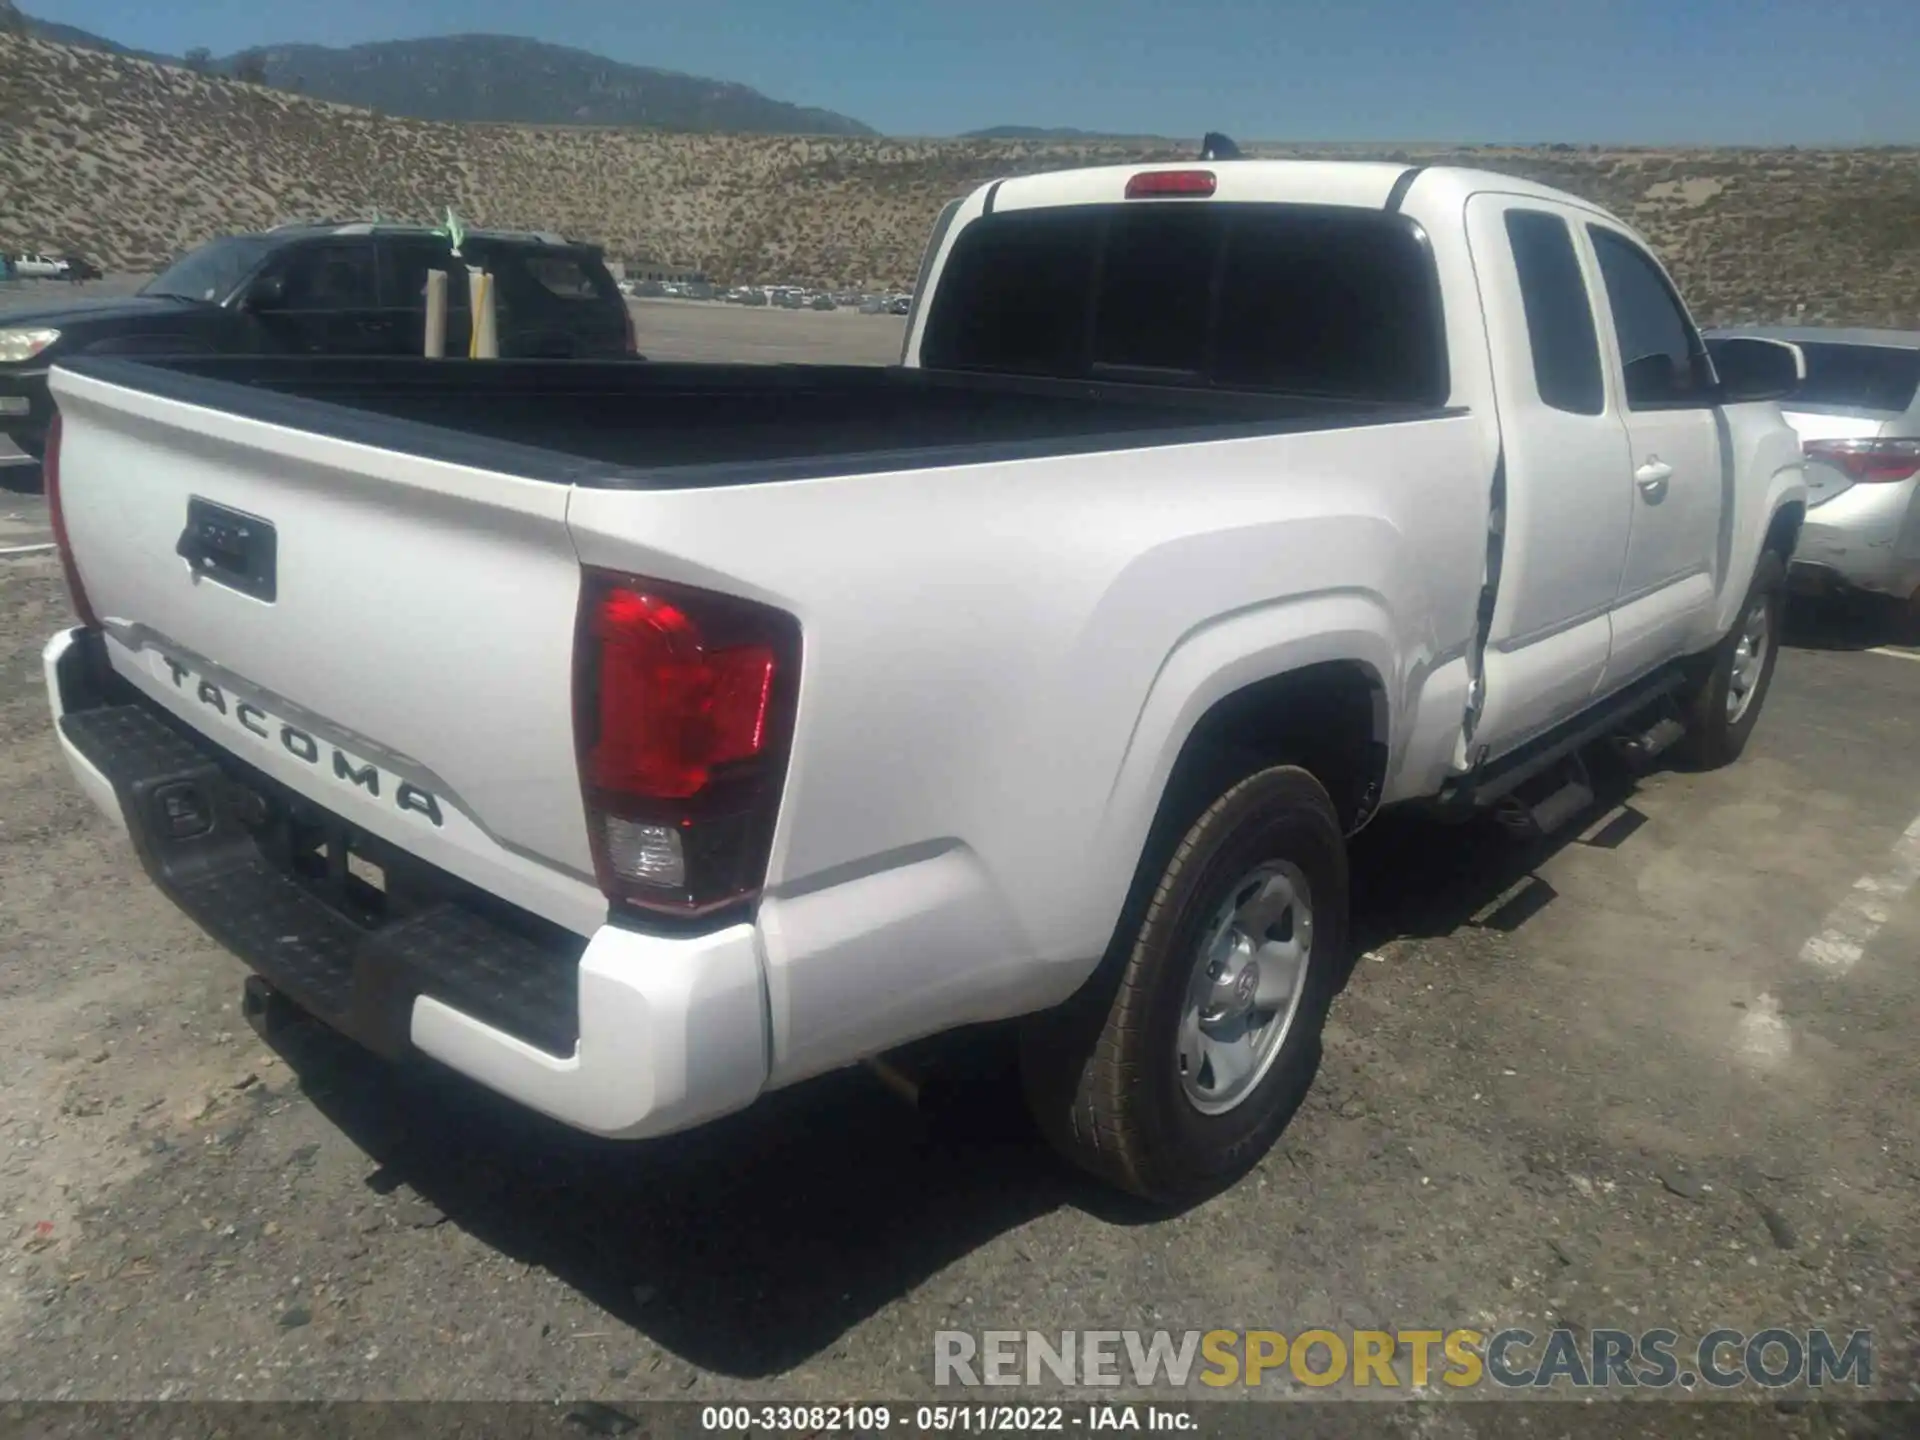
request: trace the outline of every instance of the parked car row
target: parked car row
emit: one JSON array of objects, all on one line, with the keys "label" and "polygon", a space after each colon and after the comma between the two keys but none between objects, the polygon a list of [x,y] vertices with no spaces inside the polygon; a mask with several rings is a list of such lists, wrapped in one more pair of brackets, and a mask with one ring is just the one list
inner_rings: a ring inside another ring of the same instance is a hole
[{"label": "parked car row", "polygon": [[[502,358],[634,358],[637,346],[631,315],[596,248],[531,235],[479,232],[465,236],[461,261],[453,260],[447,239],[422,227],[297,225],[214,240],[176,261],[135,295],[0,313],[0,432],[28,456],[40,457],[53,411],[47,380],[51,365],[79,355],[237,354],[417,356],[425,349],[427,272],[477,264],[494,275],[499,352]],[[468,284],[461,273],[448,288],[446,354],[465,355],[472,326]]]},{"label": "parked car row", "polygon": [[819,311],[854,309],[867,314],[908,314],[912,296],[894,292],[878,294],[851,290],[833,290],[793,284],[740,285],[720,292],[707,282],[680,282],[624,279],[618,284],[622,294],[630,297],[714,300],[736,305]]},{"label": "parked car row", "polygon": [[709,300],[714,298],[714,288],[710,282],[702,280],[677,282],[652,279],[627,279],[619,281],[620,293],[629,297],[662,298]]},{"label": "parked car row", "polygon": [[796,285],[740,285],[718,296],[726,303],[800,310],[827,311],[854,309],[864,314],[907,314],[910,308],[910,297],[895,293],[877,294],[854,291],[832,291]]}]

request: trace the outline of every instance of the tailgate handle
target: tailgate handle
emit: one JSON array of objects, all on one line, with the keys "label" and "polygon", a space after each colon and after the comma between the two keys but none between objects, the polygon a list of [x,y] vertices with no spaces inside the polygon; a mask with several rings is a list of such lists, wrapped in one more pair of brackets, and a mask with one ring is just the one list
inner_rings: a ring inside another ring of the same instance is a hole
[{"label": "tailgate handle", "polygon": [[203,578],[270,604],[276,600],[276,532],[272,522],[195,497],[189,498],[187,520],[176,545],[176,553],[186,561],[196,581]]}]

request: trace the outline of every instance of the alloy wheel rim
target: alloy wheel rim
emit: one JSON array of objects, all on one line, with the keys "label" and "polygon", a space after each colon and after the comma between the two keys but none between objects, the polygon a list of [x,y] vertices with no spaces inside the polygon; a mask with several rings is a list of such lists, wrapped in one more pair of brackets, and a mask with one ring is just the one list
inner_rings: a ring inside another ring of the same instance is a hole
[{"label": "alloy wheel rim", "polygon": [[1273,859],[1247,872],[1228,892],[1209,923],[1196,950],[1186,989],[1176,1044],[1176,1063],[1184,1097],[1201,1114],[1219,1115],[1235,1109],[1260,1086],[1283,1047],[1301,1004],[1311,959],[1313,924],[1311,888],[1303,872],[1290,862]]},{"label": "alloy wheel rim", "polygon": [[1728,723],[1738,723],[1751,706],[1764,668],[1770,635],[1770,617],[1768,604],[1764,598],[1755,602],[1743,619],[1735,646],[1726,702]]}]

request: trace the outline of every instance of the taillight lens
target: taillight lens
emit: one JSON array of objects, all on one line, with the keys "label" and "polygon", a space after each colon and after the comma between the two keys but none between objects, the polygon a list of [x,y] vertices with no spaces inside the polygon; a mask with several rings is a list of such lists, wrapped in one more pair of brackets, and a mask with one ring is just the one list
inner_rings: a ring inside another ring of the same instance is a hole
[{"label": "taillight lens", "polygon": [[1214,172],[1206,170],[1142,171],[1130,177],[1125,192],[1126,199],[1147,198],[1195,197],[1202,198],[1214,195],[1217,188],[1217,178]]},{"label": "taillight lens", "polygon": [[1920,472],[1920,438],[1878,438],[1874,439],[1819,439],[1805,442],[1803,449],[1807,456],[1833,466],[1855,483],[1884,483],[1904,480]]},{"label": "taillight lens", "polygon": [[99,629],[101,624],[92,608],[76,565],[65,520],[60,483],[60,457],[63,428],[62,418],[57,409],[50,421],[42,466],[43,488],[49,514],[50,525],[74,609],[82,624],[91,629]]},{"label": "taillight lens", "polygon": [[583,575],[576,652],[575,726],[579,765],[598,878],[611,903],[657,913],[696,915],[751,898],[762,886],[787,760],[798,688],[801,631],[794,617],[772,607],[685,586],[590,569]]}]

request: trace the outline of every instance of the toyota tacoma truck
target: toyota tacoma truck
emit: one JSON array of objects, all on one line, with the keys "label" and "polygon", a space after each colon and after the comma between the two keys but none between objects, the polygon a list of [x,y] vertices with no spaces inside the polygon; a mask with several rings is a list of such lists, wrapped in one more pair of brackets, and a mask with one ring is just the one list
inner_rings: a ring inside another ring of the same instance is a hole
[{"label": "toyota tacoma truck", "polygon": [[386,1057],[423,1054],[567,1125],[608,1137],[656,1137],[744,1108],[764,1093],[977,1022],[1012,1022],[1038,1124],[1074,1162],[1163,1202],[1220,1189],[1262,1156],[1302,1100],[1349,956],[1348,840],[1387,805],[1462,817],[1500,805],[1550,831],[1588,799],[1578,757],[1597,742],[1725,764],[1748,743],[1774,669],[1784,570],[1806,502],[1799,445],[1776,404],[1805,371],[1794,346],[1756,339],[1708,353],[1666,273],[1633,230],[1576,197],[1491,173],[1394,165],[1225,159],[1005,178],[945,208],[925,252],[899,365],[872,367],[78,356],[55,365],[46,488],[79,622],[44,651],[58,740],[82,789],[125,829],[154,883],[247,966],[255,1004],[297,1006]]}]

